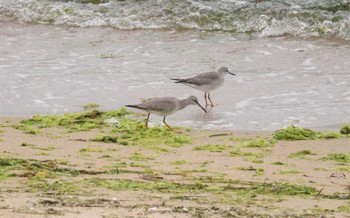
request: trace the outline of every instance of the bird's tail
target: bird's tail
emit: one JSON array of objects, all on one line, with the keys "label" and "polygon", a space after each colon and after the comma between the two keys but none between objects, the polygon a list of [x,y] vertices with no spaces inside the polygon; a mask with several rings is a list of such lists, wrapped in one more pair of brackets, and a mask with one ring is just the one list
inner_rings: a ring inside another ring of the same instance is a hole
[{"label": "bird's tail", "polygon": [[176,78],[170,78],[171,80],[175,80],[175,83],[181,83],[185,81],[184,79]]}]

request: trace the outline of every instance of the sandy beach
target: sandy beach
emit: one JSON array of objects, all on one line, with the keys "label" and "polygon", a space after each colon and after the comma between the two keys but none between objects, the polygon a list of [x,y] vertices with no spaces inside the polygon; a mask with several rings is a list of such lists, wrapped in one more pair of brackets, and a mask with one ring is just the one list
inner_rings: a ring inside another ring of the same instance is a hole
[{"label": "sandy beach", "polygon": [[[116,0],[0,0],[0,218],[39,218],[43,217],[82,218],[145,218],[189,217],[200,218],[233,217],[327,217],[350,217],[350,90],[350,58],[350,0],[281,0],[277,1],[245,0],[124,1]],[[166,118],[175,131],[170,131],[162,125],[162,117],[151,115],[149,129],[144,128],[145,115],[134,109],[127,110],[123,107],[160,97],[186,98],[191,95],[196,96],[201,104],[205,104],[202,91],[175,82],[170,78],[187,78],[201,73],[219,70],[223,66],[236,75],[227,75],[222,86],[210,94],[216,106],[204,112],[198,107],[190,106]]]},{"label": "sandy beach", "polygon": [[[350,138],[346,135],[334,132],[315,132],[291,133],[308,140],[290,140],[279,138],[288,136],[266,131],[192,130],[178,126],[173,133],[161,126],[156,126],[146,130],[143,126],[143,117],[123,110],[111,113],[93,111],[54,117],[13,118],[0,117],[0,181],[0,217],[171,217],[349,217],[350,206],[349,175],[350,154],[349,150]],[[288,127],[297,131],[305,129],[295,127]],[[117,119],[111,123],[111,115]]]}]

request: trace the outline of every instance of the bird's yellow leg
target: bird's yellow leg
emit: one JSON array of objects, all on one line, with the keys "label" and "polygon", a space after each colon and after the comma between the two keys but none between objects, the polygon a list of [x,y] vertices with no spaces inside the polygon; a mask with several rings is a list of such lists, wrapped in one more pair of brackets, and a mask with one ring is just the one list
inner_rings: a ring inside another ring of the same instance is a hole
[{"label": "bird's yellow leg", "polygon": [[145,124],[146,129],[148,129],[148,120],[149,122],[150,113],[148,113],[147,116]]},{"label": "bird's yellow leg", "polygon": [[211,107],[214,107],[215,105],[212,101],[210,97],[210,92],[208,95],[208,98],[211,104]]},{"label": "bird's yellow leg", "polygon": [[207,93],[204,94],[205,102],[206,108],[208,106],[207,99]]},{"label": "bird's yellow leg", "polygon": [[163,122],[169,129],[170,130],[172,131],[172,128],[165,122],[165,118],[166,118],[164,115]]}]

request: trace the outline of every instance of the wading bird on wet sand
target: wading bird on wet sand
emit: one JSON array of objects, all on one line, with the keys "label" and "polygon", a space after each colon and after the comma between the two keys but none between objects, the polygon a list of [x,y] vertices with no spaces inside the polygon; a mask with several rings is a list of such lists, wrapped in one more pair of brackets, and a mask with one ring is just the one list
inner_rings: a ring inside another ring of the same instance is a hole
[{"label": "wading bird on wet sand", "polygon": [[127,107],[139,109],[148,112],[145,125],[147,129],[148,128],[148,124],[149,118],[151,113],[156,115],[163,116],[163,122],[171,131],[172,129],[165,121],[166,117],[180,110],[181,110],[189,105],[198,105],[203,111],[207,113],[207,111],[202,107],[198,101],[197,97],[193,96],[189,96],[188,98],[184,99],[179,99],[172,97],[164,97],[151,100],[144,103],[142,103],[134,105],[124,105]]}]

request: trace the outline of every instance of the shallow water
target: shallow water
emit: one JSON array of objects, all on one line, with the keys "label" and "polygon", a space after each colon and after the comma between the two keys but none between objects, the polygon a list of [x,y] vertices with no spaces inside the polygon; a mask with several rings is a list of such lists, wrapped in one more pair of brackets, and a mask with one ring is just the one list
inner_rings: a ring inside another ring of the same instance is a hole
[{"label": "shallow water", "polygon": [[171,29],[186,30],[226,31],[233,33],[244,33],[256,36],[280,36],[286,34],[305,38],[314,37],[338,39],[350,41],[350,0],[236,0],[188,0],[184,1],[162,0],[149,0],[145,1],[133,0],[124,1],[108,0],[0,0],[0,13],[10,18],[29,23],[43,23],[53,25],[59,25],[79,27],[110,27],[122,30],[167,30]]},{"label": "shallow water", "polygon": [[[120,31],[115,29],[98,27],[84,28],[30,24],[20,24],[9,21],[0,22],[0,116],[24,116],[38,114],[59,114],[82,110],[82,106],[88,103],[99,103],[104,110],[117,109],[126,104],[138,103],[143,98],[167,96],[184,97],[195,94],[204,104],[203,93],[180,84],[174,84],[169,77],[184,77],[226,66],[238,76],[227,75],[224,86],[212,93],[212,99],[218,105],[205,114],[199,107],[191,106],[167,118],[169,125],[181,125],[199,128],[212,128],[274,130],[292,124],[315,128],[337,128],[343,123],[350,122],[350,58],[350,43],[321,40],[305,40],[282,37],[253,39],[222,32],[180,31],[156,31],[152,30]],[[150,117],[154,123],[161,122],[161,118],[154,115]]]}]

